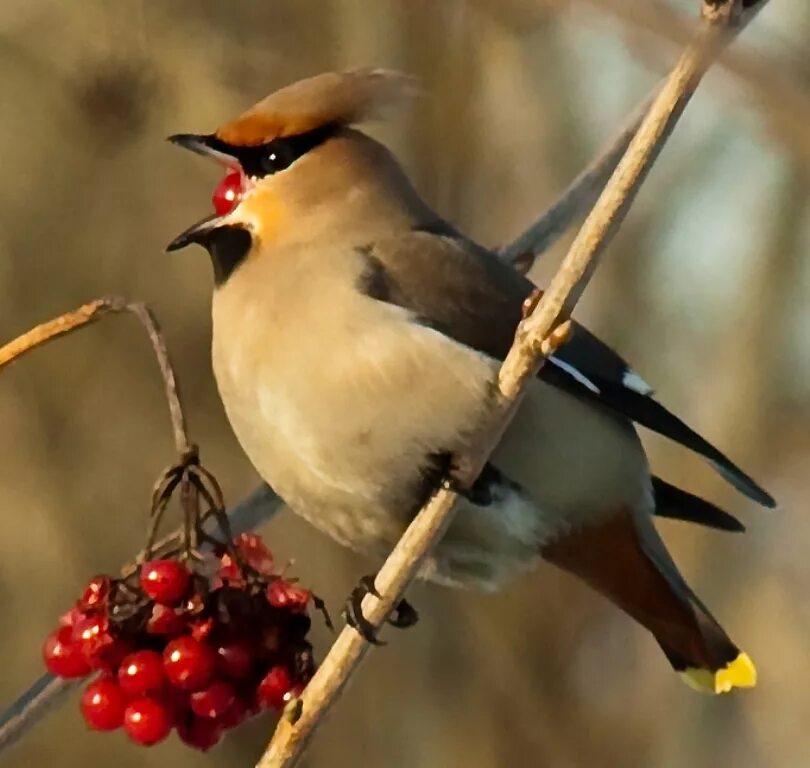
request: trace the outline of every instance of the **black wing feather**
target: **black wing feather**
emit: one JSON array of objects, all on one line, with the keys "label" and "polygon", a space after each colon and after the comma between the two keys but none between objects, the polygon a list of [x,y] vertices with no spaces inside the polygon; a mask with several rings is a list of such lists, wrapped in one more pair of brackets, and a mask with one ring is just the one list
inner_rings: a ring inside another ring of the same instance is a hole
[{"label": "black wing feather", "polygon": [[668,483],[655,475],[652,480],[655,499],[655,512],[657,516],[691,522],[725,531],[736,532],[745,532],[745,526],[733,516],[705,500]]}]

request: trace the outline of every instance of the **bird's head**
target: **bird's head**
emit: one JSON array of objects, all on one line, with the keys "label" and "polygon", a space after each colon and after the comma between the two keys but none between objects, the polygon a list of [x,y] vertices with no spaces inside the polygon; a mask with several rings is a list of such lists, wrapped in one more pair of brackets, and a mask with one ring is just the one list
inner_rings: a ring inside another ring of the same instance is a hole
[{"label": "bird's head", "polygon": [[214,196],[216,213],[191,226],[170,243],[167,250],[177,250],[195,242],[205,247],[211,256],[217,283],[221,283],[261,244],[270,246],[312,236],[314,231],[339,226],[351,209],[355,216],[366,218],[363,206],[386,210],[386,198],[398,196],[407,200],[405,207],[419,206],[410,187],[390,154],[380,145],[350,126],[378,115],[383,107],[414,90],[411,79],[387,70],[358,70],[323,74],[292,84],[272,94],[211,134],[176,134],[169,141],[215,160],[229,171]]}]

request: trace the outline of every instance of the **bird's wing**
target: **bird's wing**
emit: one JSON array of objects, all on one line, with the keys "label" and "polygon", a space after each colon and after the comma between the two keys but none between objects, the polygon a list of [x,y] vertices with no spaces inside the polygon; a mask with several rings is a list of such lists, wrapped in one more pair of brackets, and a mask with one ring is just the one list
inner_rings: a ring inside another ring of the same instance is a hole
[{"label": "bird's wing", "polygon": [[[523,302],[534,289],[533,284],[499,259],[496,255],[472,243],[442,222],[423,230],[376,240],[361,249],[368,262],[363,289],[374,298],[401,306],[411,311],[423,322],[457,341],[503,361],[513,341],[515,329],[520,321]],[[544,381],[610,410],[667,437],[706,458],[725,479],[743,494],[767,507],[776,505],[772,497],[722,453],[653,398],[651,388],[623,359],[581,325],[575,324],[572,338],[557,351],[539,374]]]}]

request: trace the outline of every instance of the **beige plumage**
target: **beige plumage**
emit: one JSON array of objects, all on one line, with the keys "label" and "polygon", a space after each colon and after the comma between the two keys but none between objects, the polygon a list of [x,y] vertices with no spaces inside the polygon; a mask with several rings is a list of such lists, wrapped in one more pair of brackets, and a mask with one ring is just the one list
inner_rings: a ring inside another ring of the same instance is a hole
[{"label": "beige plumage", "polygon": [[[170,246],[199,242],[211,252],[218,283],[213,300],[213,365],[222,400],[239,442],[261,475],[300,515],[345,545],[382,559],[397,540],[450,456],[463,451],[487,409],[498,364],[509,347],[530,283],[452,228],[424,204],[388,150],[352,126],[409,82],[391,73],[365,71],[322,75],[275,93],[214,134],[173,136],[174,141],[217,158],[243,173],[242,196],[233,210],[195,225]],[[603,592],[652,631],[674,665],[701,689],[717,691],[754,684],[754,670],[680,578],[651,522],[655,511],[733,528],[733,518],[651,476],[632,419],[665,433],[709,458],[739,489],[766,504],[771,499],[731,462],[652,399],[644,382],[616,355],[578,325],[574,336],[535,382],[481,479],[424,567],[422,576],[441,582],[493,589],[544,555]]]}]

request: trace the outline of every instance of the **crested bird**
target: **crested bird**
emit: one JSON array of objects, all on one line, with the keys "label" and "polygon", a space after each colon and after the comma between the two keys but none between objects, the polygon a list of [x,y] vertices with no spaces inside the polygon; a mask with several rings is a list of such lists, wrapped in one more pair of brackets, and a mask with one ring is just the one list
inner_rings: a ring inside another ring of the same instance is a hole
[{"label": "crested bird", "polygon": [[[195,243],[209,251],[214,273],[212,362],[219,393],[236,437],[257,471],[296,513],[345,546],[382,560],[458,455],[463,453],[489,414],[497,371],[509,348],[533,284],[494,254],[463,235],[424,202],[389,149],[357,128],[413,89],[411,79],[390,71],[369,69],[321,74],[275,92],[211,134],[177,134],[169,140],[224,164],[232,182],[216,212],[176,237],[169,251]],[[576,322],[571,335],[530,384],[518,412],[474,486],[466,490],[451,526],[422,566],[419,577],[446,585],[494,590],[543,558],[585,581],[651,632],[671,664],[693,688],[713,694],[755,685],[756,671],[750,657],[736,646],[680,574],[656,530],[654,515],[676,518],[727,530],[743,530],[735,517],[652,474],[634,423],[666,436],[703,457],[742,494],[770,508],[775,501],[740,468],[655,399],[652,389],[620,356]],[[365,633],[361,615],[354,625]]]}]

